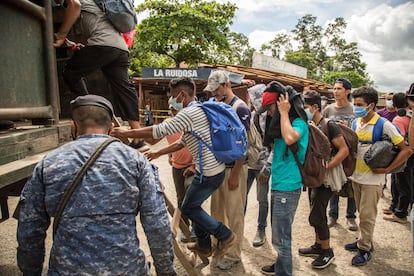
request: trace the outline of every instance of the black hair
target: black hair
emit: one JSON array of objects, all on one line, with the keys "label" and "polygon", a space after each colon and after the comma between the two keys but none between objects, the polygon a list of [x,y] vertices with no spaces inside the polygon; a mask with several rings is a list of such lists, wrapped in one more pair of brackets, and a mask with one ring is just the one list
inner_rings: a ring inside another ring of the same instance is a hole
[{"label": "black hair", "polygon": [[354,99],[357,98],[363,98],[363,99],[368,105],[372,103],[376,106],[378,102],[378,92],[373,87],[369,87],[365,86],[357,89],[352,92],[352,96]]},{"label": "black hair", "polygon": [[95,128],[104,129],[108,132],[112,122],[111,117],[107,110],[98,106],[86,105],[84,106],[80,106],[72,111],[72,118],[78,125],[81,130],[85,130],[89,128]]},{"label": "black hair", "polygon": [[348,90],[352,89],[352,84],[348,79],[344,78],[339,78],[334,82],[337,83],[342,83],[343,87]]},{"label": "black hair", "polygon": [[320,111],[321,109],[321,97],[319,93],[313,90],[309,90],[309,91],[304,92],[304,102],[307,104],[312,105],[310,106],[317,104]]},{"label": "black hair", "polygon": [[394,94],[392,99],[394,107],[398,109],[397,111],[397,115],[400,116],[405,116],[406,114],[406,107],[408,106],[408,102],[407,102],[405,93],[396,93],[398,94]]},{"label": "black hair", "polygon": [[176,78],[171,80],[169,84],[169,88],[171,89],[175,89],[179,88],[187,91],[189,95],[189,96],[193,97],[194,95],[194,90],[195,86],[194,82],[191,78],[185,77],[179,77],[181,78]]},{"label": "black hair", "polygon": [[405,93],[396,93],[398,94],[394,94],[392,100],[393,100],[393,104],[395,108],[399,109],[400,108],[405,108],[409,105],[408,104],[406,100]]}]

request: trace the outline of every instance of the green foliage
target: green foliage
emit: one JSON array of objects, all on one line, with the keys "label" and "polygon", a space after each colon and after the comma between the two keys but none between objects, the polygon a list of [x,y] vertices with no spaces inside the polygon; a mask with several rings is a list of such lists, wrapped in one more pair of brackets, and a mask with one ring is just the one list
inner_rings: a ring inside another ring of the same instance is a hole
[{"label": "green foliage", "polygon": [[222,55],[231,54],[231,49],[227,37],[232,20],[236,9],[236,5],[229,3],[220,4],[215,1],[187,0],[147,0],[138,6],[137,13],[148,12],[149,16],[141,21],[137,28],[137,47],[140,52],[154,52],[161,56],[167,56],[173,60],[177,68],[182,61],[191,66],[197,66],[201,61],[211,63],[216,63],[217,59],[216,52]]},{"label": "green foliage", "polygon": [[317,17],[308,14],[299,19],[295,29],[292,30],[293,38],[283,37],[279,34],[272,41],[267,44],[262,45],[261,51],[271,50],[273,56],[283,60],[281,53],[286,45],[292,45],[293,39],[298,45],[298,51],[285,51],[284,60],[307,68],[308,72],[308,78],[319,80],[330,79],[330,73],[350,74],[355,79],[355,83],[362,83],[367,84],[371,82],[366,71],[366,65],[362,60],[362,56],[357,47],[357,43],[354,42],[348,43],[342,38],[347,25],[345,20],[340,17],[336,18],[333,22],[329,23],[325,29],[316,24]]},{"label": "green foliage", "polygon": [[255,49],[250,46],[248,37],[241,33],[231,32],[228,37],[229,44],[232,52],[229,56],[223,57],[223,61],[220,61],[220,63],[227,63],[239,65],[250,66],[252,65],[252,58],[254,50]]},{"label": "green foliage", "polygon": [[322,46],[322,27],[317,25],[316,24],[317,17],[308,14],[299,19],[297,24],[292,32],[296,36],[294,36],[296,40],[299,44],[299,49],[305,52],[313,54],[316,56],[318,55],[318,52]]},{"label": "green foliage", "polygon": [[265,53],[270,51],[273,58],[274,57],[280,59],[282,59],[283,53],[285,53],[288,51],[292,51],[292,45],[291,41],[292,39],[289,34],[277,34],[274,39],[269,42],[268,44],[264,44],[261,46],[260,53],[265,54]]},{"label": "green foliage", "polygon": [[316,72],[317,65],[317,61],[314,56],[310,53],[302,51],[288,51],[285,55],[285,61],[307,68],[307,77],[311,79],[317,79],[317,70]]},{"label": "green foliage", "polygon": [[354,71],[346,71],[342,72],[336,71],[331,71],[333,72],[328,72],[323,75],[322,80],[324,82],[330,84],[334,84],[335,80],[339,78],[346,78],[350,80],[354,88],[360,87],[368,85],[371,85],[371,82],[366,78],[358,73]]}]

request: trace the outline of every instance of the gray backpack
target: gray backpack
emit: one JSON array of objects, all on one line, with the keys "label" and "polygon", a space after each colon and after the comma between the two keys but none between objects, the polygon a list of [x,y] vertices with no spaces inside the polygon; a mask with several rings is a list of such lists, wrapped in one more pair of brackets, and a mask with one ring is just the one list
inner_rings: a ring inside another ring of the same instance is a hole
[{"label": "gray backpack", "polygon": [[126,33],[134,30],[138,22],[136,13],[133,5],[131,0],[93,0],[96,4],[106,15],[106,16],[115,28],[117,30],[122,33]]}]

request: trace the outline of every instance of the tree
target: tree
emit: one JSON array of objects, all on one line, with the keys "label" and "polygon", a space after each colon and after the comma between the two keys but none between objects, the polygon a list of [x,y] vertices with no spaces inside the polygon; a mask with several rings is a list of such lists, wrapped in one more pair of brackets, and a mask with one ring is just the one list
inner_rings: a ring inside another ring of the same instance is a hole
[{"label": "tree", "polygon": [[312,79],[317,79],[317,72],[316,70],[317,66],[317,62],[314,56],[310,53],[302,51],[288,51],[285,56],[285,61],[294,64],[307,68],[307,78]]},{"label": "tree", "polygon": [[272,55],[284,60],[307,68],[308,72],[308,78],[319,80],[331,79],[332,73],[340,75],[350,75],[350,80],[356,83],[365,85],[371,82],[366,71],[366,65],[362,60],[362,56],[357,47],[357,43],[353,42],[347,43],[343,36],[347,25],[345,20],[339,16],[324,29],[316,24],[317,17],[308,14],[299,19],[297,24],[292,31],[293,35],[289,43],[293,44],[292,40],[296,41],[298,48],[296,51],[287,51],[284,57],[281,56],[280,45],[288,43],[278,34],[273,40],[267,44],[262,45],[262,50],[272,50]]},{"label": "tree", "polygon": [[220,4],[215,1],[187,0],[146,0],[137,7],[137,12],[140,13],[145,11],[149,12],[149,16],[141,21],[137,28],[137,35],[138,39],[137,46],[140,52],[152,52],[170,57],[174,62],[177,68],[182,61],[189,65],[198,65],[201,61],[212,63],[217,62],[216,53],[226,54],[231,55],[231,49],[227,37],[237,5],[229,3]]},{"label": "tree", "polygon": [[356,72],[354,71],[339,72],[333,71],[325,73],[322,79],[323,82],[331,84],[334,84],[336,79],[345,77],[351,81],[353,87],[361,87],[370,84],[370,81],[365,78]]},{"label": "tree", "polygon": [[261,46],[260,53],[265,54],[265,53],[270,51],[272,57],[279,58],[277,59],[282,59],[284,55],[287,51],[292,51],[292,46],[291,39],[292,39],[289,34],[281,33],[277,34],[276,34],[275,38],[268,43],[269,44],[264,44]]},{"label": "tree", "polygon": [[298,22],[292,32],[294,35],[294,37],[299,44],[299,50],[304,52],[313,54],[316,56],[321,48],[322,44],[322,27],[317,25],[316,24],[317,17],[307,14],[297,21]]},{"label": "tree", "polygon": [[223,57],[224,61],[223,63],[230,63],[238,65],[251,66],[252,64],[252,58],[254,50],[255,49],[250,46],[248,37],[241,33],[232,32],[228,35],[228,39],[231,50],[231,56]]},{"label": "tree", "polygon": [[296,27],[292,31],[296,40],[299,44],[299,50],[305,53],[310,53],[314,58],[316,62],[316,68],[312,69],[308,68],[308,71],[316,71],[316,74],[314,75],[315,79],[320,79],[325,70],[325,63],[327,59],[326,48],[323,43],[323,31],[322,27],[316,24],[317,17],[308,14],[299,19]]}]

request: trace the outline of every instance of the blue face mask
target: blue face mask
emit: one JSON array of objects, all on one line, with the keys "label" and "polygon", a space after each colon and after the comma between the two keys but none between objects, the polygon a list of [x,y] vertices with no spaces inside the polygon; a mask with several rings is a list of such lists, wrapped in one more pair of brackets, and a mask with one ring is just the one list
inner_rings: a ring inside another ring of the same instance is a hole
[{"label": "blue face mask", "polygon": [[358,118],[362,118],[366,117],[368,113],[366,109],[366,107],[362,106],[354,106],[353,108],[353,112],[356,117]]},{"label": "blue face mask", "polygon": [[305,111],[305,112],[309,121],[311,121],[313,118],[314,114],[311,113],[309,108],[307,108],[303,110]]},{"label": "blue face mask", "polygon": [[183,102],[179,103],[178,103],[176,99],[177,99],[180,94],[175,98],[172,96],[169,98],[168,103],[172,108],[178,111],[182,110],[183,108]]}]

